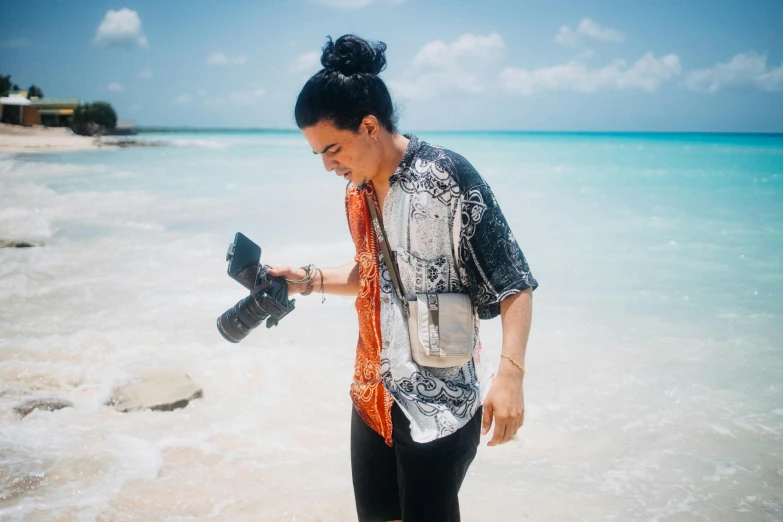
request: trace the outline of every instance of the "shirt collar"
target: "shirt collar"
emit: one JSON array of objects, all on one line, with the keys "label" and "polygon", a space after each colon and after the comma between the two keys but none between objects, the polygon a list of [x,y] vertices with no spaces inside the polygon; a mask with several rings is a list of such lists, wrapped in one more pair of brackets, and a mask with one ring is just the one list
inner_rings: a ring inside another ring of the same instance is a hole
[{"label": "shirt collar", "polygon": [[405,153],[393,175],[389,179],[389,183],[390,187],[398,181],[399,177],[403,175],[409,169],[421,147],[421,143],[415,135],[411,134],[403,134],[409,141],[407,145]]}]

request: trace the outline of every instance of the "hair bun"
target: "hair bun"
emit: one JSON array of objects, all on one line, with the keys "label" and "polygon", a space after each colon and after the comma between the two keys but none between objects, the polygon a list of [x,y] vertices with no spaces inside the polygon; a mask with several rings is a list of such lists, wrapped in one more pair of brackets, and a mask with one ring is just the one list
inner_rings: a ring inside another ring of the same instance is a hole
[{"label": "hair bun", "polygon": [[335,70],[346,76],[362,73],[377,75],[386,67],[385,51],[387,46],[384,42],[371,43],[361,38],[350,34],[339,37],[334,43],[330,36],[322,50],[321,63],[326,70]]}]

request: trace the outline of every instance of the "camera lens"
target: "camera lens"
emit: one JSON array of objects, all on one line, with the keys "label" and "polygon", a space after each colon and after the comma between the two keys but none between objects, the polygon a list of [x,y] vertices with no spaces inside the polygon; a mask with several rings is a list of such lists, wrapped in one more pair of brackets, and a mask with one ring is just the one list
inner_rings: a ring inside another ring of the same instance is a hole
[{"label": "camera lens", "polygon": [[253,296],[248,296],[240,301],[234,306],[221,315],[217,320],[217,328],[221,335],[228,341],[233,343],[237,343],[241,341],[269,315],[261,308]]}]

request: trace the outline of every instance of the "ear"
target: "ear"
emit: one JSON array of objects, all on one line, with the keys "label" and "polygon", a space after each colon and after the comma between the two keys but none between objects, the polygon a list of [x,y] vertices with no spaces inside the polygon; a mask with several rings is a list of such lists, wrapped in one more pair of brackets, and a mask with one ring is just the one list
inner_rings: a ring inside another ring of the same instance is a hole
[{"label": "ear", "polygon": [[360,125],[359,132],[367,134],[369,138],[373,139],[377,138],[377,136],[380,130],[380,124],[377,118],[373,115],[366,115],[363,119]]}]

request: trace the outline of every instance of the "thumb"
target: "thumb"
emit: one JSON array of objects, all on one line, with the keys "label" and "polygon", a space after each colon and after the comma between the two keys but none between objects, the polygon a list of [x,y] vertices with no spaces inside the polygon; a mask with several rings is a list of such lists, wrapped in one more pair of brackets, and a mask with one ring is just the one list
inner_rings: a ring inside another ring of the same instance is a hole
[{"label": "thumb", "polygon": [[283,276],[289,273],[291,269],[287,266],[282,266],[280,267],[276,267],[268,269],[268,273],[273,276]]},{"label": "thumb", "polygon": [[491,402],[486,402],[483,406],[482,423],[482,435],[486,435],[488,433],[492,423],[492,418],[493,408]]}]

